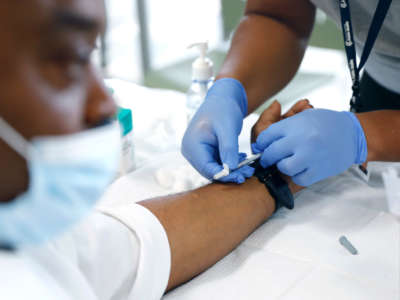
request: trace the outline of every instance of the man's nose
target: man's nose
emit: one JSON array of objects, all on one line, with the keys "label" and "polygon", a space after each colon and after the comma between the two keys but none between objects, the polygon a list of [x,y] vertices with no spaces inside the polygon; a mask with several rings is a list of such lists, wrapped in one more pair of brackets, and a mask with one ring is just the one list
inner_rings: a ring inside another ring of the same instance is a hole
[{"label": "man's nose", "polygon": [[92,127],[102,123],[104,121],[115,115],[117,110],[116,104],[113,98],[107,90],[105,86],[103,81],[97,71],[93,69],[91,72],[91,76],[86,110],[86,123],[88,127]]}]

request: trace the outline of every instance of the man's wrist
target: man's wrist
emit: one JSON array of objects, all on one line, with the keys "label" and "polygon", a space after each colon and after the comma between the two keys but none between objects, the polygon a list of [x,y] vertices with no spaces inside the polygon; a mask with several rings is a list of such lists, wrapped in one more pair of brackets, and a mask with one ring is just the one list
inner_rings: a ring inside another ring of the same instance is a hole
[{"label": "man's wrist", "polygon": [[[285,192],[281,190],[281,194],[283,192],[282,196],[290,191],[290,193],[293,194],[289,196],[291,196],[305,188],[303,187],[295,184],[290,177],[283,174],[278,171],[276,176],[278,176],[286,183],[289,190]],[[273,202],[274,210],[275,212],[276,208],[277,201],[276,198],[275,200],[273,195],[271,195],[271,191],[270,188],[265,185],[262,181],[255,177],[252,177],[252,179],[255,179],[262,188],[262,191],[267,195],[265,201],[269,202],[269,206],[271,206],[271,202]]]},{"label": "man's wrist", "polygon": [[275,201],[266,188],[264,184],[262,184],[256,177],[252,177],[248,179],[244,185],[248,187],[252,192],[252,197],[259,200],[263,205],[265,212],[265,220],[266,220],[273,214],[276,209],[276,205]]}]

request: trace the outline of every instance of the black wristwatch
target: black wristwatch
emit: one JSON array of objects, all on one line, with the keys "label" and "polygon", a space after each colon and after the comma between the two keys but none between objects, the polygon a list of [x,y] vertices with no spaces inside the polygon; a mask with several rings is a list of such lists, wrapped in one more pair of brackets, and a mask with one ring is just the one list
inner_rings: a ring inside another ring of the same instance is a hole
[{"label": "black wristwatch", "polygon": [[254,176],[256,176],[260,182],[264,184],[275,201],[276,207],[275,212],[282,207],[285,207],[289,209],[294,209],[294,199],[292,194],[287,183],[281,176],[276,166],[276,165],[269,167],[265,169],[260,164],[258,159],[251,165],[255,170]]}]

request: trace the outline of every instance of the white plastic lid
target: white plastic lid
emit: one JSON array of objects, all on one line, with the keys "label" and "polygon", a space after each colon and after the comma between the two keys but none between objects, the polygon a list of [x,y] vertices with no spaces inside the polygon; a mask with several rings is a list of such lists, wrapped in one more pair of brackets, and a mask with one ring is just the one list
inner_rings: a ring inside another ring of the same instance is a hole
[{"label": "white plastic lid", "polygon": [[193,62],[192,67],[192,79],[195,80],[203,81],[207,81],[213,78],[213,62],[206,56],[208,49],[208,42],[199,42],[201,43],[196,43],[189,46],[188,48],[196,48],[199,50],[200,54],[199,58],[198,58]]}]

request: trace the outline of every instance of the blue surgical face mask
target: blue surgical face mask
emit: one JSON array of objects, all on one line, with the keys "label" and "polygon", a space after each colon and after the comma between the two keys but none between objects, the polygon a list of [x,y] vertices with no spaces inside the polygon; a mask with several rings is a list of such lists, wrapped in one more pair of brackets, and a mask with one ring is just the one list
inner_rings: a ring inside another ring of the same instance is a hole
[{"label": "blue surgical face mask", "polygon": [[118,168],[120,157],[120,129],[116,123],[103,126],[83,132],[71,135],[35,138],[31,141],[27,141],[0,117],[0,138],[27,160],[30,179],[28,190],[9,203],[0,203],[0,245],[17,248],[41,244],[62,233],[85,216],[94,206],[114,177]]}]

